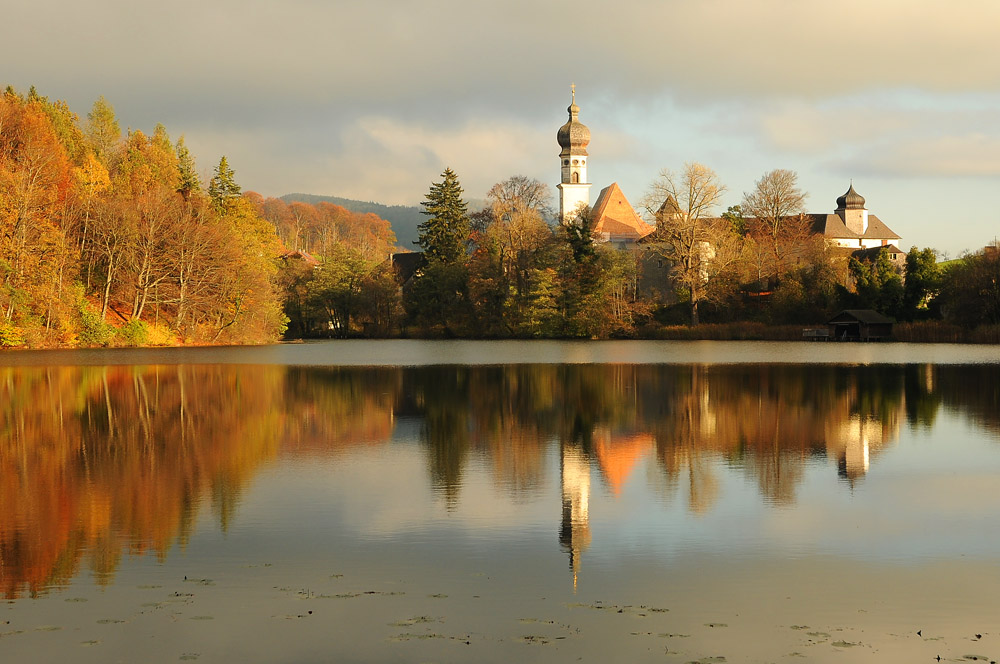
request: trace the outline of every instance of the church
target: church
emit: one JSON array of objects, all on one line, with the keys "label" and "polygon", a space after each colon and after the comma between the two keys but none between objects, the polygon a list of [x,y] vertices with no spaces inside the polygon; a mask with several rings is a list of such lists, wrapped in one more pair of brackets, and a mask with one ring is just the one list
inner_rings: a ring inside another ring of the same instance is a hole
[{"label": "church", "polygon": [[[900,237],[875,215],[867,211],[865,199],[855,191],[852,182],[848,190],[836,200],[837,208],[831,213],[804,213],[813,232],[826,240],[827,246],[840,249],[840,253],[849,253],[865,258],[885,247],[891,260],[901,265],[904,255],[897,245]],[[589,156],[587,150],[591,137],[589,128],[579,121],[580,107],[576,104],[574,84],[571,104],[567,109],[570,119],[557,131],[557,140],[560,147],[559,220],[562,224],[570,221],[581,207],[589,205],[591,184],[588,180],[587,160]],[[635,243],[653,233],[655,228],[644,221],[628,201],[616,182],[601,190],[593,207],[594,233],[599,240],[622,248]]]},{"label": "church", "polygon": [[[572,86],[572,102],[568,108],[569,120],[557,131],[557,139],[560,146],[561,176],[557,188],[559,192],[559,222],[564,223],[570,221],[579,209],[590,204],[590,184],[587,175],[588,146],[590,141],[590,130],[578,120],[580,109],[575,100],[575,86]],[[602,242],[609,242],[621,247],[634,242],[652,233],[655,228],[644,222],[628,201],[616,182],[602,189],[593,208],[594,233]]]}]

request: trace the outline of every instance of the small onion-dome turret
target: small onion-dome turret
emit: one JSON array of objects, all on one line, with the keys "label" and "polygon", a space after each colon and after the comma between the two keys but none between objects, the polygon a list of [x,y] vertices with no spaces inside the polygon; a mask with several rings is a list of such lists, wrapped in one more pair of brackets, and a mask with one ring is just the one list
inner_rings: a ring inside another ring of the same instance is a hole
[{"label": "small onion-dome turret", "polygon": [[557,140],[562,149],[560,156],[578,155],[587,156],[586,148],[590,141],[590,130],[584,124],[580,123],[578,117],[580,109],[575,102],[575,91],[574,89],[572,104],[568,107],[569,119],[557,132]]},{"label": "small onion-dome turret", "polygon": [[853,189],[853,182],[848,191],[837,199],[838,210],[855,209],[865,209],[865,199]]}]

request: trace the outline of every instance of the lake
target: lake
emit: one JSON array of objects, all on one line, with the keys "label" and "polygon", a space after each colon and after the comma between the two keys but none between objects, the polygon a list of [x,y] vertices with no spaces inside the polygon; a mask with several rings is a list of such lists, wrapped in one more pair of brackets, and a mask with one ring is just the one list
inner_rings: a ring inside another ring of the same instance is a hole
[{"label": "lake", "polygon": [[0,362],[0,661],[405,662],[553,662],[978,661],[1000,659],[1000,348],[993,346],[740,342],[505,342],[345,341],[234,348],[3,352]]}]

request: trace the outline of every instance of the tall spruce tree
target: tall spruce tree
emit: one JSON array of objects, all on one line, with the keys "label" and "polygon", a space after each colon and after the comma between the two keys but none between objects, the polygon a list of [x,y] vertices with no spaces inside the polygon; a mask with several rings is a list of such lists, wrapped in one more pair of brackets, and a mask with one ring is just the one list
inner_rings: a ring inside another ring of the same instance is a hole
[{"label": "tall spruce tree", "polygon": [[177,191],[182,194],[184,200],[188,200],[192,192],[200,191],[201,187],[200,180],[195,169],[194,160],[189,150],[186,146],[183,135],[178,140],[176,144],[176,152],[178,160],[179,179]]},{"label": "tall spruce tree", "polygon": [[465,255],[466,245],[470,231],[470,223],[467,212],[467,206],[462,198],[463,190],[455,173],[449,167],[442,173],[443,181],[432,184],[423,204],[425,209],[421,212],[428,216],[428,220],[418,225],[419,233],[418,245],[423,249],[428,260],[444,263],[455,263]]},{"label": "tall spruce tree", "polygon": [[235,182],[234,171],[229,166],[226,157],[222,156],[213,176],[210,181],[208,191],[210,198],[217,209],[221,210],[225,208],[227,203],[231,200],[238,198],[241,194],[241,187]]}]

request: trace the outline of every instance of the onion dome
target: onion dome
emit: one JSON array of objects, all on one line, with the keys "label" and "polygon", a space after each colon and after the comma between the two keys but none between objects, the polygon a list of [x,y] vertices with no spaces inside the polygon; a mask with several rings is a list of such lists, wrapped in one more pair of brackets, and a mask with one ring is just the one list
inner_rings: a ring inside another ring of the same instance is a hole
[{"label": "onion dome", "polygon": [[838,210],[843,209],[865,209],[865,199],[853,189],[853,182],[848,191],[843,195],[837,198]]},{"label": "onion dome", "polygon": [[574,87],[572,103],[568,108],[569,120],[557,131],[557,140],[562,149],[560,156],[578,155],[587,156],[586,148],[590,141],[590,131],[585,125],[579,122],[578,117],[580,109],[575,102],[575,89]]}]

